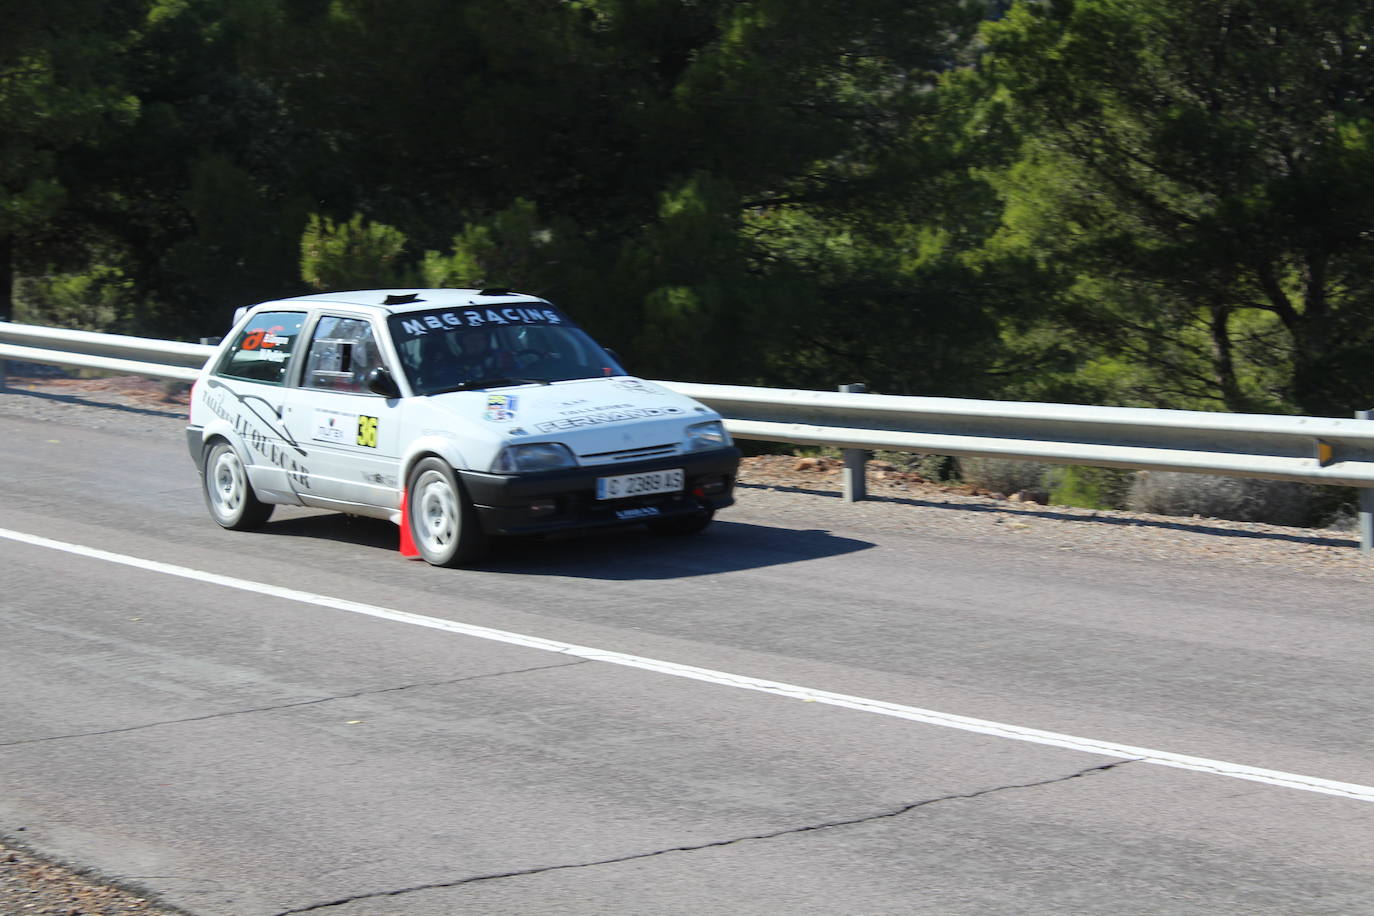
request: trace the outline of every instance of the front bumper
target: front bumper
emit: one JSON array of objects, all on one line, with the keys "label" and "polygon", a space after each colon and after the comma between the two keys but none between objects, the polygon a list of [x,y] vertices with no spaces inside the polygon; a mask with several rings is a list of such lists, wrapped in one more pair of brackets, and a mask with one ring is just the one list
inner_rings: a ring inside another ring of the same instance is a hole
[{"label": "front bumper", "polygon": [[204,473],[204,458],[203,427],[192,425],[188,425],[185,432],[188,452],[199,473]]},{"label": "front bumper", "polygon": [[[526,475],[502,475],[459,470],[458,474],[488,534],[501,535],[541,534],[567,530],[635,524],[655,519],[697,514],[733,505],[733,490],[741,453],[736,447],[722,449],[623,464],[588,467]],[[684,469],[684,491],[604,501],[596,498],[596,480],[600,477],[673,469]]]}]

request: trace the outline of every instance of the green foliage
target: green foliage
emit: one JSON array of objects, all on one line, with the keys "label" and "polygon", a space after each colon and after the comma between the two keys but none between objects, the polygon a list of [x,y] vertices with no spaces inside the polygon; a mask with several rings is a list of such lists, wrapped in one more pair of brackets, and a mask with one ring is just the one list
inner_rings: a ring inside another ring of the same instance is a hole
[{"label": "green foliage", "polygon": [[1049,486],[1049,502],[1053,505],[1071,506],[1099,509],[1121,509],[1126,507],[1128,498],[1136,473],[1128,470],[1081,466],[1061,466],[1050,469],[1045,480]]},{"label": "green foliage", "polygon": [[311,214],[301,242],[301,274],[306,283],[318,291],[367,288],[394,288],[415,285],[407,281],[407,271],[402,258],[406,245],[405,235],[393,227],[366,221],[361,214],[356,214],[346,223],[337,223],[327,217]]},{"label": "green foliage", "polygon": [[92,0],[57,0],[6,11],[4,37],[0,38],[0,125],[4,125],[0,151],[0,237],[31,231],[51,218],[66,200],[63,186],[53,173],[57,154],[66,149],[96,143],[112,129],[132,119],[138,112],[139,100],[128,93],[118,76],[117,58],[131,40],[130,3],[103,4]]},{"label": "green foliage", "polygon": [[61,173],[61,159],[73,150],[91,150],[138,115],[139,99],[128,91],[120,64],[137,24],[137,3],[121,0],[107,3],[94,0],[56,0],[39,4],[12,4],[5,10],[4,27],[0,31],[0,262],[0,320],[9,316],[11,305],[11,279],[16,264],[40,270],[47,260],[33,251],[43,240],[61,234],[56,220],[74,201],[73,189]]},{"label": "green foliage", "polygon": [[[1374,403],[1374,253],[1367,240],[1374,209],[1374,13],[1355,0],[1311,4],[1290,0],[1078,0],[1074,2],[706,0],[414,0],[403,7],[366,0],[58,0],[16,7],[0,36],[0,294],[16,269],[32,302],[91,297],[91,314],[66,320],[164,336],[221,334],[232,306],[312,288],[409,285],[508,286],[554,298],[647,376],[830,389],[847,381],[892,393],[1338,414]],[[1090,497],[1097,484],[1076,477],[1062,486]]]},{"label": "green foliage", "polygon": [[1071,4],[1020,3],[1001,21],[985,27],[987,73],[1008,96],[1023,142],[1017,162],[994,178],[1006,208],[993,252],[1035,258],[1059,276],[1056,322],[1090,347],[1148,370],[1135,396],[1156,403],[1192,402],[1234,410],[1296,409],[1340,413],[1374,397],[1374,379],[1362,368],[1374,354],[1374,257],[1363,235],[1374,206],[1374,70],[1370,59],[1374,18],[1367,5],[1345,0],[1313,6],[1293,0],[1255,0],[1219,5],[1201,0],[1081,0]]},{"label": "green foliage", "polygon": [[453,238],[450,252],[425,251],[421,266],[421,273],[425,284],[438,287],[504,287],[539,293],[551,284],[565,282],[586,258],[580,247],[575,226],[566,221],[544,221],[532,201],[518,197],[509,207],[480,222],[469,223]]},{"label": "green foliage", "polygon": [[26,278],[17,285],[15,320],[23,323],[102,332],[120,332],[126,329],[129,318],[138,303],[137,293],[131,280],[117,269],[98,267],[84,274],[54,274]]},{"label": "green foliage", "polygon": [[[502,283],[553,295],[646,373],[738,381],[787,378],[794,331],[823,292],[804,270],[781,258],[752,228],[769,214],[821,205],[838,211],[860,194],[877,200],[889,187],[870,160],[892,155],[930,83],[925,74],[945,64],[974,20],[961,5],[947,1],[913,8],[896,0],[860,0],[856,8],[762,0],[694,3],[605,0],[557,5],[531,2],[425,5],[424,15],[401,19],[382,6],[350,2],[332,4],[329,15],[300,25],[329,52],[298,48],[319,65],[318,77],[292,86],[291,97],[314,129],[331,138],[349,188],[387,187],[386,198],[357,196],[353,208],[401,229],[426,255],[424,274],[446,283]],[[835,372],[822,352],[804,357],[819,375]]]}]

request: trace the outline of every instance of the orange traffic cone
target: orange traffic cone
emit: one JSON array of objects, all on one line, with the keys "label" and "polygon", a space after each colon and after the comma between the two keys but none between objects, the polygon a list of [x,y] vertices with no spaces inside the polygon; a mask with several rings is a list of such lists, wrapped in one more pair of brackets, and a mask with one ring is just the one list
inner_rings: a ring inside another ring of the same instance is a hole
[{"label": "orange traffic cone", "polygon": [[421,555],[414,541],[410,524],[407,493],[404,489],[401,494],[400,507],[400,542],[399,549],[403,558],[412,559],[419,559]]}]

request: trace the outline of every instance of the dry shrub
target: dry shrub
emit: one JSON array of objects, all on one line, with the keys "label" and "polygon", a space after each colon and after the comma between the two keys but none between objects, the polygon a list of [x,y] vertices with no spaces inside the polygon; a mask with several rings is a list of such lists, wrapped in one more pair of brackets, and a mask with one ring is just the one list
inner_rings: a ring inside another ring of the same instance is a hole
[{"label": "dry shrub", "polygon": [[1129,494],[1129,508],[1133,511],[1172,516],[1193,516],[1291,526],[1309,525],[1312,519],[1313,487],[1301,483],[1174,472],[1141,471],[1137,475]]},{"label": "dry shrub", "polygon": [[878,450],[872,453],[873,459],[890,463],[899,471],[913,473],[928,481],[940,482],[958,479],[957,459],[950,456],[892,450]]},{"label": "dry shrub", "polygon": [[978,488],[994,492],[1010,494],[1026,490],[1041,489],[1047,465],[1039,462],[1011,459],[980,457],[961,457],[959,461],[961,479],[966,483]]}]

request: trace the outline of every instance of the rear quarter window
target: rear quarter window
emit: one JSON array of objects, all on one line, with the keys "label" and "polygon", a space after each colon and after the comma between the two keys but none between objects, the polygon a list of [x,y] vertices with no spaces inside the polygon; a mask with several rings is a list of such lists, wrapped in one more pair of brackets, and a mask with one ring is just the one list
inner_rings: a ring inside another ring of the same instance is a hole
[{"label": "rear quarter window", "polygon": [[217,373],[222,376],[268,384],[281,385],[285,382],[305,317],[303,312],[262,312],[250,319],[222,360]]}]

